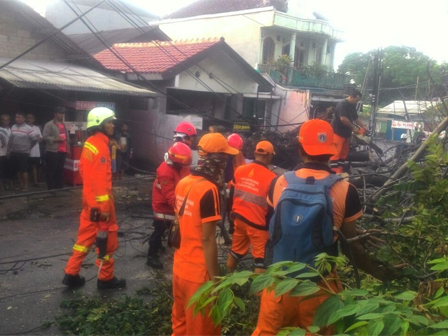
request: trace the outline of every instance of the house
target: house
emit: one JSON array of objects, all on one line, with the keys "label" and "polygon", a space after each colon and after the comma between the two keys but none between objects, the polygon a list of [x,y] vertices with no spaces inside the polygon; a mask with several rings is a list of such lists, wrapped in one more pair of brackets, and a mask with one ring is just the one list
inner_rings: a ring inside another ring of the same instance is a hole
[{"label": "house", "polygon": [[[169,41],[170,39],[167,35],[162,32],[157,26],[153,27],[124,28],[111,30],[101,31],[98,33],[104,40],[110,46],[115,44],[122,43],[149,42],[154,40],[163,41]],[[98,53],[106,48],[105,44],[100,43],[97,36],[93,33],[89,32],[90,33],[76,34],[72,34],[68,37],[78,45],[78,46],[91,55]]]},{"label": "house", "polygon": [[130,64],[125,64],[109,50],[105,50],[95,55],[96,60],[121,79],[147,87],[160,93],[148,114],[134,113],[133,117],[141,121],[139,134],[146,134],[146,140],[154,150],[146,154],[149,162],[159,162],[172,141],[173,131],[178,123],[183,120],[191,120],[199,130],[208,130],[208,126],[218,124],[226,126],[228,130],[251,130],[251,125],[263,126],[277,120],[281,98],[273,93],[274,85],[236,53],[222,38],[202,39],[171,41],[155,41],[148,43],[126,43],[113,45],[116,52]]},{"label": "house", "polygon": [[[159,17],[136,6],[129,1],[125,0],[111,0],[105,1],[98,5],[100,1],[84,0],[69,0],[70,8],[64,0],[57,0],[49,3],[46,8],[45,14],[45,18],[57,28],[59,28],[77,17],[71,7],[79,14],[87,11],[96,6],[92,11],[88,13],[85,17],[89,22],[93,23],[96,29],[100,31],[105,31],[130,28],[129,19],[135,22],[135,26],[146,26],[149,21],[159,20]],[[80,21],[78,21],[63,30],[66,35],[78,34],[87,34],[92,32]]]},{"label": "house", "polygon": [[430,111],[437,108],[438,101],[406,101],[398,100],[382,108],[378,109],[376,119],[376,132],[385,136],[389,140],[394,140],[399,141],[403,133],[413,133],[416,129],[420,127],[425,131],[432,131],[437,125],[439,121],[432,117]]},{"label": "house", "polygon": [[215,36],[222,36],[230,46],[252,66],[261,72],[269,74],[277,85],[290,90],[310,90],[314,114],[343,98],[346,87],[349,86],[349,79],[346,75],[333,73],[336,44],[343,40],[342,33],[334,28],[326,19],[317,13],[310,13],[301,7],[298,0],[199,0],[165,17],[161,21],[149,23],[156,25],[173,39],[209,38]]},{"label": "house", "polygon": [[[88,111],[97,106],[106,106],[114,109],[119,117],[126,118],[128,110],[146,105],[157,96],[153,91],[122,81],[107,74],[105,68],[95,59],[64,34],[60,32],[44,18],[24,3],[14,0],[2,0],[0,6],[0,112],[12,115],[18,111],[36,114],[36,125],[42,125],[53,118],[53,111],[55,106],[64,106],[69,110],[65,115],[65,122],[70,131],[73,145],[83,141],[87,135],[85,129]],[[71,162],[73,170],[77,159],[73,157]],[[80,154],[78,149],[71,152]],[[141,152],[148,150],[141,148]]]}]

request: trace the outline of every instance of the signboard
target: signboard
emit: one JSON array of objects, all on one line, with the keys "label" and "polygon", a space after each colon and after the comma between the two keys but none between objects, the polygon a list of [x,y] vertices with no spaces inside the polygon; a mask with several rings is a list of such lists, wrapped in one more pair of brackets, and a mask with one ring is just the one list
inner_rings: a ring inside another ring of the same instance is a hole
[{"label": "signboard", "polygon": [[79,171],[79,164],[80,160],[75,160],[67,158],[65,159],[64,168],[71,171]]},{"label": "signboard", "polygon": [[86,130],[86,127],[87,123],[85,122],[79,122],[65,121],[63,122],[70,134],[75,134],[77,130]]},{"label": "signboard", "polygon": [[76,101],[75,105],[75,109],[78,110],[89,111],[94,108],[99,107],[104,107],[108,108],[112,110],[115,110],[115,103],[113,102],[101,102],[83,101]]},{"label": "signboard", "polygon": [[250,131],[251,130],[251,126],[247,123],[234,123],[233,126],[233,131],[238,132]]},{"label": "signboard", "polygon": [[394,128],[406,129],[410,130],[414,130],[417,128],[415,127],[423,129],[423,123],[421,122],[411,122],[394,120],[393,119],[391,127]]}]

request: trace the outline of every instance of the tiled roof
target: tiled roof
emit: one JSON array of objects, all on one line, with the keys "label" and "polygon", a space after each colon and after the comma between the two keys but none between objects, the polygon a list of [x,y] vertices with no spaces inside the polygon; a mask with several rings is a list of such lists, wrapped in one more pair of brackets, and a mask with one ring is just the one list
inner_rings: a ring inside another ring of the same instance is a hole
[{"label": "tiled roof", "polygon": [[276,1],[268,0],[199,0],[164,17],[164,19],[174,19],[190,17],[204,15],[216,14],[237,11],[253,9],[273,6]]},{"label": "tiled roof", "polygon": [[[178,40],[180,41],[164,42],[160,41],[144,43],[123,43],[114,45],[115,50],[140,73],[163,73],[172,69],[182,63],[185,62],[216,45],[223,43],[221,39],[215,38],[212,39]],[[104,50],[94,56],[103,66],[110,70],[121,71],[130,73],[134,72],[130,69],[109,50]]]}]

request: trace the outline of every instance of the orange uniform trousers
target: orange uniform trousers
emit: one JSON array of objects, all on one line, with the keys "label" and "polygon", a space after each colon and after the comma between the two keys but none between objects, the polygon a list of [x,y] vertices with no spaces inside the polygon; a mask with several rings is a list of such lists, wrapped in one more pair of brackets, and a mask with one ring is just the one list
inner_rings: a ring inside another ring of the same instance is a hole
[{"label": "orange uniform trousers", "polygon": [[332,156],[330,160],[332,163],[332,170],[336,172],[337,173],[341,173],[343,172],[343,168],[342,166],[347,157],[349,152],[349,148],[350,138],[346,138],[338,136],[339,135],[334,134],[334,142],[337,152],[334,156]]},{"label": "orange uniform trousers", "polygon": [[[265,289],[262,294],[260,309],[257,326],[252,336],[277,335],[280,330],[285,327],[298,327],[305,329],[309,326],[313,326],[313,320],[316,310],[330,295],[322,289],[313,295],[318,295],[310,298],[288,296],[288,293],[278,297],[274,297],[275,295],[274,290],[268,291]],[[338,279],[327,280],[331,289],[336,293],[342,291],[342,286]],[[319,331],[319,335],[334,335],[334,330],[332,326],[324,328]],[[318,284],[320,287],[327,288],[322,282]],[[332,274],[330,277],[335,278]]]},{"label": "orange uniform trousers", "polygon": [[[73,248],[73,253],[69,260],[65,269],[65,274],[75,275],[79,274],[83,260],[90,251],[96,240],[98,229],[98,224],[89,220],[89,211],[85,207],[80,216],[80,228],[79,226],[77,241]],[[107,254],[104,260],[97,259],[96,264],[100,269],[98,279],[104,281],[112,280],[114,276],[114,263],[113,254],[118,246],[117,231],[109,231],[107,239]],[[111,221],[115,221],[115,215],[113,211],[111,213]]]},{"label": "orange uniform trousers", "polygon": [[243,256],[247,254],[251,244],[252,246],[252,254],[255,259],[264,259],[266,242],[268,241],[269,237],[269,231],[261,230],[253,227],[247,224],[239,218],[235,218],[235,231],[232,238],[232,246],[231,251],[240,256]]},{"label": "orange uniform trousers", "polygon": [[172,322],[173,336],[186,335],[208,335],[212,336],[217,335],[221,335],[221,329],[220,325],[214,326],[212,318],[208,316],[210,310],[207,310],[204,316],[200,313],[193,317],[193,307],[186,308],[189,300],[203,283],[192,282],[181,278],[174,274],[173,275],[173,290],[174,302],[172,310]]}]

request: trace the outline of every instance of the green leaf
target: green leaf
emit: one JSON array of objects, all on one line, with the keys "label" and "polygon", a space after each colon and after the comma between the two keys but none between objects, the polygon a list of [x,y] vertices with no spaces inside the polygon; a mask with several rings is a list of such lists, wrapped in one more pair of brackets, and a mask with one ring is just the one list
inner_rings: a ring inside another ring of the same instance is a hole
[{"label": "green leaf", "polygon": [[210,316],[212,319],[215,326],[217,326],[221,321],[223,318],[220,309],[218,305],[215,305],[211,308],[210,312]]},{"label": "green leaf", "polygon": [[446,262],[439,263],[434,266],[430,268],[430,270],[439,271],[447,270],[448,268],[448,261],[444,261]]},{"label": "green leaf", "polygon": [[418,292],[411,291],[407,291],[395,296],[395,299],[407,301],[411,301],[412,300],[416,297],[417,293]]},{"label": "green leaf", "polygon": [[443,328],[448,328],[448,320],[446,320],[441,322],[440,322],[436,324],[430,326],[430,328],[440,329]]},{"label": "green leaf", "polygon": [[294,265],[289,268],[288,269],[285,274],[288,274],[296,272],[301,270],[305,268],[306,266],[306,264],[301,264],[303,263],[295,265]]},{"label": "green leaf", "polygon": [[307,328],[310,333],[316,333],[321,329],[317,326],[310,326],[308,327]]},{"label": "green leaf", "polygon": [[254,293],[259,292],[268,287],[272,284],[274,283],[275,279],[274,277],[268,274],[264,273],[265,274],[260,274],[251,284],[250,290],[250,294]]},{"label": "green leaf", "polygon": [[447,258],[440,258],[432,260],[426,263],[430,264],[436,264],[440,263],[447,262],[448,260]]},{"label": "green leaf", "polygon": [[353,290],[344,290],[344,291],[339,293],[339,295],[346,296],[365,296],[369,294],[369,292],[365,290],[361,289],[355,289]]},{"label": "green leaf", "polygon": [[306,331],[300,328],[296,328],[290,332],[289,335],[292,336],[305,336],[306,332]]},{"label": "green leaf", "polygon": [[275,297],[281,296],[282,295],[288,292],[293,288],[299,283],[299,280],[292,278],[286,278],[276,285],[275,290]]},{"label": "green leaf", "polygon": [[205,283],[193,294],[193,295],[190,299],[187,305],[187,309],[196,302],[199,298],[213,287],[214,283],[213,281],[209,281]]},{"label": "green leaf", "polygon": [[444,307],[448,306],[448,296],[445,296],[441,298],[430,302],[430,304],[433,304],[433,308]]},{"label": "green leaf", "polygon": [[319,291],[320,287],[315,283],[307,280],[297,286],[293,289],[289,295],[292,296],[307,296],[315,293]]},{"label": "green leaf", "polygon": [[396,310],[396,308],[395,304],[390,304],[388,305],[387,305],[381,308],[380,311],[383,314],[390,313]]},{"label": "green leaf", "polygon": [[234,296],[232,291],[229,288],[225,288],[219,295],[219,296],[217,304],[220,308],[221,313],[223,317],[227,315],[228,311],[228,309],[233,301]]},{"label": "green leaf", "polygon": [[379,303],[377,302],[373,302],[369,303],[367,300],[367,303],[361,306],[360,310],[357,312],[356,316],[358,316],[373,312],[374,311],[379,308]]},{"label": "green leaf", "polygon": [[360,320],[370,320],[380,318],[382,318],[384,315],[380,313],[370,313],[368,314],[367,314],[357,317]]},{"label": "green leaf", "polygon": [[409,328],[409,323],[408,321],[404,321],[401,325],[400,327],[402,331],[402,334],[405,335],[406,335],[407,332]]},{"label": "green leaf", "polygon": [[407,320],[411,323],[418,326],[424,325],[422,326],[428,326],[429,322],[429,321],[426,317],[418,315],[413,315],[413,316],[408,318]]},{"label": "green leaf", "polygon": [[333,312],[330,317],[328,321],[329,326],[330,325],[341,319],[341,318],[355,314],[358,309],[359,311],[359,305],[357,304],[350,304],[338,310]]},{"label": "green leaf", "polygon": [[400,317],[394,314],[389,314],[385,316],[383,320],[385,324],[385,327],[382,333],[385,335],[395,335],[396,331],[401,327],[402,321]]},{"label": "green leaf", "polygon": [[245,310],[245,305],[241,298],[237,297],[234,297],[234,301],[235,303],[239,308],[241,310],[244,312],[246,309]]},{"label": "green leaf", "polygon": [[[217,297],[211,297],[207,299],[198,309],[199,310],[201,310],[209,305],[209,304],[217,299]],[[196,307],[195,308],[196,310]]]},{"label": "green leaf", "polygon": [[373,336],[378,336],[384,328],[384,322],[381,320],[371,320],[368,325],[367,327],[367,331],[368,335]]},{"label": "green leaf", "polygon": [[295,278],[312,278],[320,276],[318,272],[304,272],[306,273],[302,273],[296,276]]},{"label": "green leaf", "polygon": [[443,287],[442,287],[438,289],[434,296],[434,299],[436,299],[440,297],[445,291]]},{"label": "green leaf", "polygon": [[337,295],[332,295],[323,302],[317,309],[314,316],[313,325],[321,327],[326,326],[329,324],[328,322],[333,312],[337,311],[343,308],[344,304]]},{"label": "green leaf", "polygon": [[353,330],[363,326],[365,326],[369,323],[366,321],[360,321],[356,323],[350,326],[350,327],[345,330],[345,333]]}]

